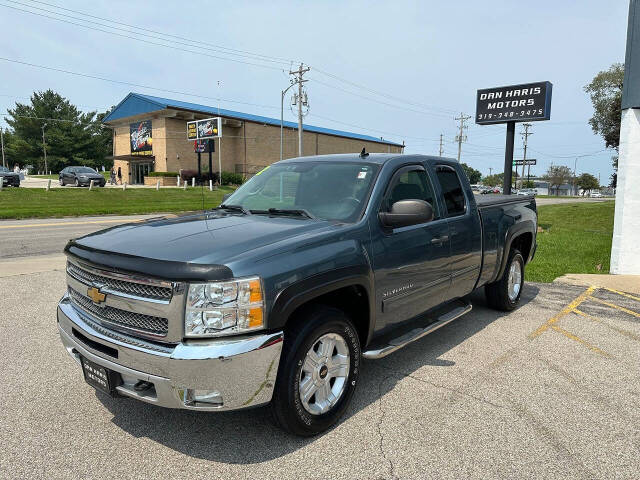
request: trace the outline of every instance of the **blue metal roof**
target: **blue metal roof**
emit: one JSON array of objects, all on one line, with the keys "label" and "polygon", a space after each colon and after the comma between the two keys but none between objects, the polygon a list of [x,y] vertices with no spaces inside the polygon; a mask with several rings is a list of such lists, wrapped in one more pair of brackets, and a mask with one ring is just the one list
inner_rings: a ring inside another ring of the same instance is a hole
[{"label": "blue metal roof", "polygon": [[[128,117],[170,108],[174,108],[239,119],[253,122],[277,126],[281,125],[279,119],[256,115],[193,103],[130,92],[103,120],[104,123]],[[367,135],[304,124],[303,129],[310,132],[332,135],[402,147],[404,145]],[[297,122],[284,121],[284,127],[297,129]]]}]

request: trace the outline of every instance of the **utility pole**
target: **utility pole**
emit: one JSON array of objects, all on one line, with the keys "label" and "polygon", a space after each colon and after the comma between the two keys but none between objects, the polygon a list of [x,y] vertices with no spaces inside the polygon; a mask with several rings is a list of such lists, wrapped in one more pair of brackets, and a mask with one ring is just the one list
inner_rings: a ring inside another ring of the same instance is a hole
[{"label": "utility pole", "polygon": [[529,128],[533,125],[529,123],[523,123],[524,130],[521,134],[523,138],[523,145],[524,149],[522,175],[520,184],[522,189],[522,187],[524,180],[524,175],[525,169],[528,140],[528,137],[534,133],[529,132]]},{"label": "utility pole", "polygon": [[[222,186],[222,167],[221,162],[222,140],[222,136],[218,136],[218,147],[219,179],[219,185]],[[218,79],[217,83],[218,89],[218,116],[220,124],[218,128],[222,129],[222,119],[220,116],[220,95],[221,83]]]},{"label": "utility pole", "polygon": [[0,127],[0,139],[2,154],[2,163],[3,167],[6,167],[5,155],[4,146],[4,139],[3,134],[4,136],[4,131],[2,127]]},{"label": "utility pole", "polygon": [[472,118],[471,116],[466,116],[461,112],[460,117],[456,117],[455,120],[460,122],[459,133],[456,137],[456,141],[458,142],[458,158],[457,156],[458,163],[460,163],[461,157],[461,146],[463,142],[467,139],[463,132],[467,128],[465,124],[466,121]]},{"label": "utility pole", "polygon": [[440,134],[440,141],[439,152],[439,156],[442,157],[443,155],[443,134]]},{"label": "utility pole", "polygon": [[489,176],[493,175],[492,174],[492,172],[493,168],[491,167],[489,167],[490,172]]},{"label": "utility pole", "polygon": [[578,158],[576,157],[574,161],[574,168],[572,185],[573,189],[572,193],[575,195],[577,195],[576,181],[576,176],[577,164]]},{"label": "utility pole", "polygon": [[48,174],[47,161],[46,144],[45,139],[45,128],[47,124],[45,122],[42,126],[42,139],[43,147],[44,161],[45,175],[47,175]]},{"label": "utility pole", "polygon": [[295,82],[298,86],[298,91],[296,100],[298,109],[298,146],[299,156],[303,156],[303,128],[302,117],[303,119],[302,107],[307,105],[308,101],[306,98],[303,98],[303,84],[309,80],[303,80],[303,75],[310,70],[310,67],[305,67],[301,62],[299,69],[295,71],[290,71],[289,74],[294,76]]}]

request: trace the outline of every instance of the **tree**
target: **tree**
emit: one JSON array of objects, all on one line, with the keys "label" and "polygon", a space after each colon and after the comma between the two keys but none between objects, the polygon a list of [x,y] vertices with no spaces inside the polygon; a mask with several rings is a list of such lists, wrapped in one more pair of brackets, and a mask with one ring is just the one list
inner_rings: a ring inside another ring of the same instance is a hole
[{"label": "tree", "polygon": [[555,186],[556,194],[557,195],[557,191],[560,186],[568,182],[572,177],[572,172],[569,167],[565,166],[550,166],[545,174],[542,178],[548,182],[551,189],[553,190]]},{"label": "tree", "polygon": [[465,163],[461,163],[461,166],[467,176],[469,183],[473,184],[477,184],[481,180],[482,176],[481,172],[469,166]]},{"label": "tree", "polygon": [[599,189],[600,187],[598,180],[595,176],[588,173],[582,173],[576,180],[577,185],[585,192],[590,193],[594,189]]},{"label": "tree", "polygon": [[[589,94],[594,108],[594,113],[589,122],[594,132],[603,137],[606,147],[618,150],[620,133],[621,109],[621,103],[624,73],[624,63],[614,63],[609,69],[598,73],[589,84],[584,87],[585,91]],[[611,178],[611,186],[615,188],[617,177],[617,155],[613,163],[614,173]]]},{"label": "tree", "polygon": [[[496,186],[502,186],[504,182],[504,173],[498,173],[500,174],[495,174],[487,176],[482,179],[482,183],[483,185],[495,187]],[[517,172],[513,171],[512,174],[512,178],[518,178]]]},{"label": "tree", "polygon": [[6,120],[12,130],[7,146],[10,163],[23,165],[31,163],[39,170],[44,170],[43,147],[43,127],[46,145],[48,169],[56,172],[71,164],[77,164],[98,167],[102,165],[109,166],[104,157],[111,154],[112,150],[111,144],[112,140],[111,132],[102,125],[101,120],[106,113],[99,114],[95,111],[83,113],[68,100],[51,90],[33,93],[30,104],[16,103],[14,109],[8,109],[9,116]]}]

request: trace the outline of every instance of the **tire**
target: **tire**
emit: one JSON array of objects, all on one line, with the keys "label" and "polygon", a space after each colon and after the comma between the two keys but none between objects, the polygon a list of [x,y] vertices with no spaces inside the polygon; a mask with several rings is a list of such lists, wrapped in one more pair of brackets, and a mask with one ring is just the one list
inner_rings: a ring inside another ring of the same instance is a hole
[{"label": "tire", "polygon": [[[304,311],[293,320],[293,326],[285,331],[285,340],[271,404],[272,413],[279,426],[290,433],[301,436],[313,436],[330,428],[343,414],[350,402],[358,382],[361,358],[361,352],[358,334],[351,321],[341,310],[321,305],[316,305]],[[304,401],[300,394],[301,388],[307,388],[308,392],[315,392]],[[316,361],[312,376],[306,373],[315,358]],[[327,355],[325,348],[330,348],[331,352]],[[337,375],[333,377],[328,367]],[[331,341],[335,342],[335,347],[331,346]],[[350,357],[345,358],[347,350]]]},{"label": "tire", "polygon": [[61,178],[59,178],[59,182],[60,186],[64,186],[65,184],[63,179]]},{"label": "tire", "polygon": [[80,184],[78,178],[76,178],[75,181],[75,187],[80,187]]},{"label": "tire", "polygon": [[[505,269],[501,278],[497,281],[493,283],[485,285],[485,294],[489,305],[495,309],[505,311],[511,311],[516,308],[520,300],[524,283],[524,260],[519,250],[512,248],[509,253]],[[513,279],[517,281],[518,289],[510,288],[510,277],[513,272]],[[518,282],[517,275],[518,268],[520,273]]]}]

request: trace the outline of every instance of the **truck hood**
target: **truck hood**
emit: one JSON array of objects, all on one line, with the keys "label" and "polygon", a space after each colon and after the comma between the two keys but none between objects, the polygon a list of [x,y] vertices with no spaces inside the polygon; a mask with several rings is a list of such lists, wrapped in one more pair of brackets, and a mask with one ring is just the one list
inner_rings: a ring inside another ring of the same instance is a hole
[{"label": "truck hood", "polygon": [[[121,225],[93,233],[70,242],[67,246],[67,252],[78,255],[79,250],[165,261],[206,265],[223,265],[242,255],[250,255],[262,247],[281,242],[292,242],[309,233],[336,228],[335,224],[321,220],[292,217],[280,217],[264,215],[252,215],[228,214],[217,211],[203,213],[171,216]],[[103,259],[108,256],[100,255]]]}]

